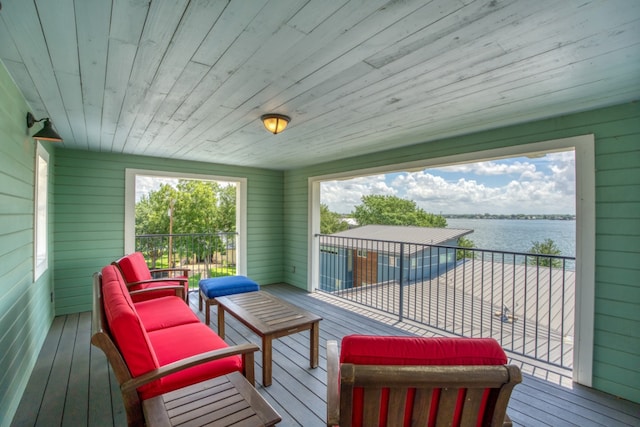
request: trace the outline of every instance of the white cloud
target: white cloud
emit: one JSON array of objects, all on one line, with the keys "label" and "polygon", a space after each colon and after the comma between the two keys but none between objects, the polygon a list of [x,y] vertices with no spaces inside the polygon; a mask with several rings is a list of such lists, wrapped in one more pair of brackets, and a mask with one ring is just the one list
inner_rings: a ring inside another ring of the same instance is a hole
[{"label": "white cloud", "polygon": [[352,212],[355,206],[361,203],[361,197],[365,195],[375,194],[390,195],[397,195],[398,191],[385,183],[385,175],[376,175],[374,176],[361,177],[343,181],[329,181],[321,183],[321,203],[326,204],[331,211],[341,213],[348,213]]},{"label": "white cloud", "polygon": [[136,202],[140,201],[142,197],[148,195],[151,191],[155,191],[159,189],[162,184],[168,184],[176,188],[178,182],[178,178],[167,178],[154,176],[150,176],[136,175],[135,189],[136,195]]},{"label": "white cloud", "polygon": [[[551,153],[540,159],[509,159],[451,166],[431,169],[414,173],[403,173],[396,176],[387,184],[384,175],[359,178],[347,181],[333,181],[322,184],[322,203],[327,204],[332,211],[343,213],[351,212],[361,201],[361,196],[371,194],[395,195],[407,199],[413,200],[426,211],[436,213],[484,213],[507,214],[519,213],[530,214],[575,213],[575,169],[573,152]],[[439,174],[449,177],[447,180]]]},{"label": "white cloud", "polygon": [[493,161],[485,161],[487,162],[471,163],[431,169],[432,171],[455,172],[485,176],[504,175],[509,174],[514,175],[531,174],[536,172],[536,166],[528,162],[524,162],[516,161],[512,163]]}]

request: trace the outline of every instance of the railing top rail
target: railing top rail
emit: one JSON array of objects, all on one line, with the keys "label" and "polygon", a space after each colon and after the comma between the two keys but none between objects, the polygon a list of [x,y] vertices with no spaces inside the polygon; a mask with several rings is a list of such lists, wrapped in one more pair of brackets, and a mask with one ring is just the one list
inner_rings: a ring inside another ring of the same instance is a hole
[{"label": "railing top rail", "polygon": [[492,249],[474,248],[470,248],[458,246],[453,246],[434,244],[407,242],[386,240],[363,238],[346,237],[342,236],[336,236],[318,233],[314,235],[317,238],[321,238],[325,237],[333,239],[338,239],[348,241],[356,241],[371,242],[386,243],[392,245],[410,245],[448,249],[455,250],[460,250],[471,251],[494,254],[501,254],[513,256],[535,257],[537,256],[547,258],[562,260],[575,261],[575,257],[547,254],[539,254],[527,252],[522,252],[504,251]]},{"label": "railing top rail", "polygon": [[229,231],[227,232],[201,233],[191,233],[159,234],[141,234],[134,236],[137,238],[160,237],[173,236],[171,237],[192,236],[200,236],[223,235],[238,235],[238,232]]}]

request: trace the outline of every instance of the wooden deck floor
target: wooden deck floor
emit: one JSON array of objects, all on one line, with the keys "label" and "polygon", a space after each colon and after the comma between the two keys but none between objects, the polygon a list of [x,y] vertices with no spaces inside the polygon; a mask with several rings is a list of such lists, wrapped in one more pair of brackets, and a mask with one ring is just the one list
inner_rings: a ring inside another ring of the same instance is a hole
[{"label": "wooden deck floor", "polygon": [[[126,422],[119,391],[102,352],[90,345],[91,318],[89,312],[55,318],[12,424],[16,426],[125,426]],[[295,334],[276,340],[273,345],[273,385],[265,388],[258,382],[255,387],[283,417],[282,426],[324,426],[326,406],[326,340],[339,340],[349,333],[363,333],[385,335],[410,335],[395,326],[332,304],[328,298],[315,296],[286,285],[271,285],[262,288],[325,318],[320,324],[320,366],[314,370],[308,367],[308,333]],[[580,386],[564,387],[525,373],[523,383],[517,386],[511,399],[508,412],[516,426],[640,426],[640,405]],[[259,342],[258,337],[228,315],[227,320],[227,343]],[[260,357],[256,357],[256,378],[261,379]],[[197,313],[197,294],[191,294],[191,306]],[[215,330],[215,319],[211,325]]]}]

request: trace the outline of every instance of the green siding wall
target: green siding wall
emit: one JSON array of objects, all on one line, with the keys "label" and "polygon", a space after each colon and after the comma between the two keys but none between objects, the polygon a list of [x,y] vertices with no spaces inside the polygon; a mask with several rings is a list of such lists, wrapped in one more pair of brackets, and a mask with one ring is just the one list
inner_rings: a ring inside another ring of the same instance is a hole
[{"label": "green siding wall", "polygon": [[[640,104],[633,103],[453,138],[358,157],[285,172],[285,224],[284,251],[285,281],[305,289],[307,280],[307,190],[309,177],[440,157],[587,134],[595,134],[596,190],[596,277],[594,373],[593,387],[640,403],[640,280],[640,158]],[[295,274],[288,266],[297,266]]]},{"label": "green siding wall", "polygon": [[[53,318],[53,303],[49,302],[52,288],[52,269],[50,268],[34,283],[33,279],[34,193],[35,142],[26,133],[26,115],[28,108],[21,93],[16,87],[4,66],[0,62],[0,426],[9,425],[26,385]],[[49,217],[52,218],[54,198],[52,166],[55,156],[49,155]],[[49,220],[49,234],[51,243],[53,223]],[[53,263],[53,255],[49,251],[49,265]],[[50,144],[44,143],[49,152]]]},{"label": "green siding wall", "polygon": [[283,219],[282,215],[283,195],[283,172],[276,171],[138,156],[100,153],[66,149],[57,149],[55,171],[56,175],[55,190],[56,197],[55,234],[55,298],[57,315],[91,310],[91,278],[93,273],[124,254],[124,223],[125,169],[128,168],[247,178],[247,274],[263,285],[282,281],[282,269]]}]

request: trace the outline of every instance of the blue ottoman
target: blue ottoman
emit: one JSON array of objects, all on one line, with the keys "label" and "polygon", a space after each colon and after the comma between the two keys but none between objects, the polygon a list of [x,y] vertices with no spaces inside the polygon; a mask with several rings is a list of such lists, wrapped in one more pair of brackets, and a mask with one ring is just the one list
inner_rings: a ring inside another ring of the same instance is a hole
[{"label": "blue ottoman", "polygon": [[259,287],[258,283],[244,276],[226,276],[214,278],[204,279],[199,281],[199,310],[202,311],[202,302],[205,301],[206,312],[205,313],[206,324],[210,325],[210,306],[216,304],[215,298],[222,296],[247,292],[258,291]]}]

